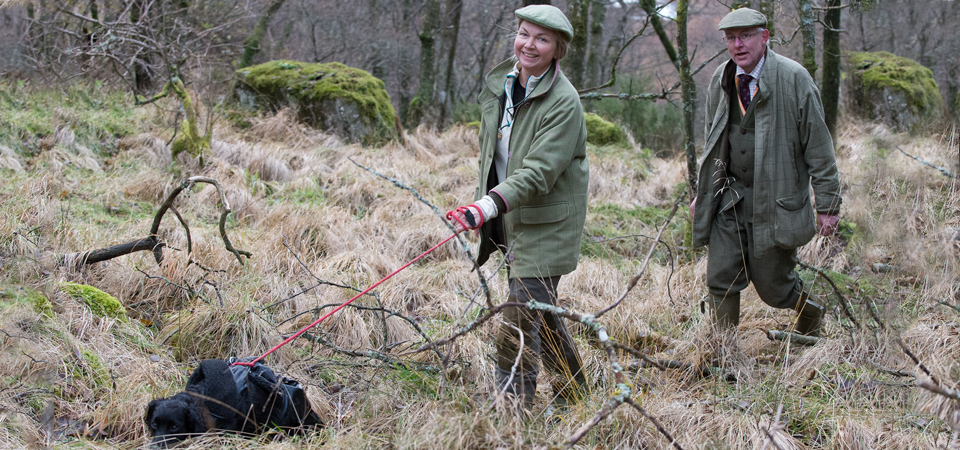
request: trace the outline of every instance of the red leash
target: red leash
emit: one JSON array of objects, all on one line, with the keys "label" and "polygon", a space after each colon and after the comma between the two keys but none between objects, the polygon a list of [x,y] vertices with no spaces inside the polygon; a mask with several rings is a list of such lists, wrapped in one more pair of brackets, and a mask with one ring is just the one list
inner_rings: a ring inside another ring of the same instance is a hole
[{"label": "red leash", "polygon": [[[458,235],[455,233],[424,252],[403,266],[388,275],[366,289],[315,321],[252,361],[248,362],[235,362],[231,365],[240,365],[252,367],[259,361],[303,334],[324,320],[337,312],[393,276],[411,265]],[[460,222],[452,213],[452,211],[447,213],[448,220],[452,218]]]}]

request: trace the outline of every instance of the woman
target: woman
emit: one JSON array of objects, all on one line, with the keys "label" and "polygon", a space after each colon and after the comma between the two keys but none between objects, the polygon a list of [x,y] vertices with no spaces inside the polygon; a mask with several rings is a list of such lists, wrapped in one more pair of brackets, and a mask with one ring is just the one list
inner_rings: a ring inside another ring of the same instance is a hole
[{"label": "woman", "polygon": [[[480,134],[479,184],[475,194],[475,204],[458,208],[454,214],[457,231],[480,228],[478,263],[483,264],[494,250],[507,251],[509,290],[508,302],[538,302],[555,304],[557,287],[561,276],[570,273],[577,267],[582,232],[586,213],[589,170],[585,150],[586,129],[582,107],[576,90],[559,69],[558,61],[563,57],[573,33],[571,24],[558,8],[547,5],[532,5],[515,11],[519,23],[514,45],[514,57],[500,64],[486,75],[484,88],[479,96],[482,112]],[[561,318],[551,312],[536,313],[523,308],[507,308],[496,340],[497,358],[496,378],[498,390],[521,397],[525,406],[530,406],[535,393],[541,350],[544,364],[559,375],[567,386],[576,380],[575,388],[585,385],[578,351]],[[558,393],[565,398],[580,391],[576,389],[563,389]],[[522,350],[519,365],[516,355]]]}]

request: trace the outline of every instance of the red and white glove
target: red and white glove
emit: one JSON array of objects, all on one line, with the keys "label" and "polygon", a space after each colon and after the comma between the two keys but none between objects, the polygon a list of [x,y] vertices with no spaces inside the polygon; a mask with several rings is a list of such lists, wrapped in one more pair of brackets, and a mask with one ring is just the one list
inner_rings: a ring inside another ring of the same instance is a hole
[{"label": "red and white glove", "polygon": [[819,234],[823,236],[829,236],[836,232],[838,228],[839,220],[840,220],[838,215],[832,215],[818,214],[816,218],[817,229]]},{"label": "red and white glove", "polygon": [[453,222],[457,233],[467,230],[473,230],[479,228],[482,224],[498,215],[496,204],[489,195],[486,195],[473,204],[459,207],[447,213],[446,217]]}]

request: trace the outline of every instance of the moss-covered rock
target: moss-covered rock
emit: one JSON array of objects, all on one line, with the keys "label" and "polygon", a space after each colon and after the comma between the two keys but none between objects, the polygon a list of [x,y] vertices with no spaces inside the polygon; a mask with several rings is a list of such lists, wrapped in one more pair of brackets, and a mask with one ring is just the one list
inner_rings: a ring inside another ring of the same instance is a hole
[{"label": "moss-covered rock", "polygon": [[914,131],[923,124],[941,118],[944,102],[931,70],[910,59],[897,56],[887,52],[854,52],[849,54],[852,67],[852,83],[854,102],[862,115],[870,120],[879,120],[898,130],[905,131]]},{"label": "moss-covered rock", "polygon": [[604,119],[593,113],[586,113],[585,116],[587,132],[587,142],[597,146],[610,145],[627,145],[628,143],[625,132],[617,125]]},{"label": "moss-covered rock", "polygon": [[90,309],[92,313],[100,317],[111,317],[126,320],[125,310],[122,304],[114,297],[92,286],[68,282],[64,282],[60,284],[61,290],[65,293],[76,299],[81,301]]},{"label": "moss-covered rock", "polygon": [[288,106],[296,111],[300,120],[317,128],[336,134],[345,139],[366,144],[376,144],[398,137],[397,117],[383,82],[364,71],[336,62],[321,64],[282,60],[277,60],[239,70],[234,75],[235,92],[241,104],[251,107],[275,110]]}]

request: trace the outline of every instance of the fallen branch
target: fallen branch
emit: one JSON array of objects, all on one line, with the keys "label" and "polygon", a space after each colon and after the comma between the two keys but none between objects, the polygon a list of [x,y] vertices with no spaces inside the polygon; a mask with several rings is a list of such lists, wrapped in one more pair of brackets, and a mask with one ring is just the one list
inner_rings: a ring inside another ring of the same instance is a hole
[{"label": "fallen branch", "polygon": [[767,333],[768,339],[776,341],[788,341],[794,344],[810,346],[816,345],[821,340],[818,337],[802,335],[800,334],[770,329]]},{"label": "fallen branch", "polygon": [[937,170],[944,175],[951,178],[956,179],[958,176],[950,172],[946,169],[932,164],[928,162],[923,160],[918,157],[908,153],[898,146],[896,147],[899,151],[905,155],[929,167],[933,168]]},{"label": "fallen branch", "polygon": [[139,251],[152,251],[155,260],[158,265],[162,263],[163,256],[162,250],[166,245],[158,235],[161,221],[168,210],[172,210],[175,215],[185,230],[187,241],[187,251],[188,255],[192,253],[192,241],[189,226],[172,204],[182,191],[190,188],[196,183],[208,183],[215,186],[219,195],[221,206],[221,214],[218,226],[220,234],[226,249],[235,255],[241,265],[245,263],[241,256],[252,257],[252,253],[236,249],[231,243],[226,233],[225,224],[227,216],[232,212],[222,187],[219,182],[212,178],[196,176],[185,179],[180,185],[171,192],[156,213],[148,237],[105,248],[65,255],[60,258],[60,265],[71,265],[78,268],[84,265],[97,263]]}]

